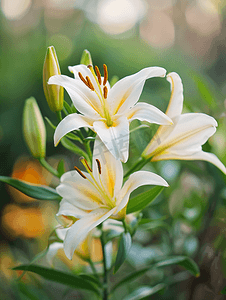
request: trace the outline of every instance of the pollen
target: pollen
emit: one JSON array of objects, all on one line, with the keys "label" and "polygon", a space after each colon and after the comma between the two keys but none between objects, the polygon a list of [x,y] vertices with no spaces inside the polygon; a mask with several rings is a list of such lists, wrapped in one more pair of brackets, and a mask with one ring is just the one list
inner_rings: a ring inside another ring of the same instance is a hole
[{"label": "pollen", "polygon": [[101,86],[101,76],[98,66],[95,66],[95,69],[98,80],[98,81]]},{"label": "pollen", "polygon": [[75,166],[74,167],[74,168],[81,176],[82,177],[85,179],[87,178],[82,172],[80,169]]},{"label": "pollen", "polygon": [[106,86],[105,85],[103,89],[104,95],[105,100],[107,98],[108,90]]},{"label": "pollen", "polygon": [[99,159],[96,159],[98,169],[99,173],[100,175],[101,173],[101,165]]},{"label": "pollen", "polygon": [[[89,165],[87,161],[84,157],[81,157],[80,160],[85,167],[88,167],[85,169],[88,169],[92,174],[92,170]],[[84,165],[84,163],[85,163],[85,164]]]},{"label": "pollen", "polygon": [[105,86],[107,82],[108,78],[108,72],[106,64],[103,64],[104,72],[104,78],[103,85]]},{"label": "pollen", "polygon": [[87,84],[88,82],[88,86],[93,92],[95,90],[91,81],[89,77],[87,76],[86,75]]}]

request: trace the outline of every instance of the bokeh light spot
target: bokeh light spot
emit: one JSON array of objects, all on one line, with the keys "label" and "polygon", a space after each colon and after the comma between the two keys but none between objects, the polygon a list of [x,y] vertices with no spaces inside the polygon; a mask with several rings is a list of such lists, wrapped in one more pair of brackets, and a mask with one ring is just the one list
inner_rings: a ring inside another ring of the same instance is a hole
[{"label": "bokeh light spot", "polygon": [[22,18],[28,11],[31,5],[32,0],[2,0],[1,3],[1,8],[3,12],[6,17],[7,18],[11,20],[18,20]]}]

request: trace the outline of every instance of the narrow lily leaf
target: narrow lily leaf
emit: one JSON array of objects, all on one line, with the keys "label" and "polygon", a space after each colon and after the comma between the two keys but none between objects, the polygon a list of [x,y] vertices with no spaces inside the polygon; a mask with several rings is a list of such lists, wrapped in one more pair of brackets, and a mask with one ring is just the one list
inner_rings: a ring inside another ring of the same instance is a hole
[{"label": "narrow lily leaf", "polygon": [[63,159],[61,160],[60,161],[58,165],[57,170],[60,176],[61,176],[65,173],[65,169],[64,160]]},{"label": "narrow lily leaf", "polygon": [[117,255],[115,265],[114,273],[116,273],[125,260],[130,250],[132,243],[132,239],[130,233],[126,232],[128,233],[122,233],[121,238],[119,244],[118,252]]},{"label": "narrow lily leaf", "polygon": [[159,262],[155,264],[155,267],[159,268],[160,267],[164,267],[176,264],[177,265],[183,266],[186,269],[193,275],[197,277],[201,276],[200,275],[200,271],[198,266],[191,258],[184,256],[176,256],[174,257],[170,257],[165,260]]},{"label": "narrow lily leaf", "polygon": [[84,156],[88,161],[90,159],[88,158],[86,153],[80,148],[77,146],[67,138],[65,137],[64,136],[61,140],[62,145],[67,149],[72,152],[80,156]]},{"label": "narrow lily leaf", "polygon": [[94,275],[83,274],[79,274],[79,277],[85,280],[90,281],[90,282],[95,284],[99,286],[101,289],[102,285]]},{"label": "narrow lily leaf", "polygon": [[191,274],[196,276],[197,278],[199,275],[199,269],[197,265],[193,260],[188,257],[182,256],[179,256],[175,257],[170,257],[164,260],[157,263],[155,263],[137,271],[127,276],[114,286],[111,292],[113,292],[121,286],[132,281],[146,273],[149,270],[156,268],[165,267],[177,264],[182,266],[186,268]]},{"label": "narrow lily leaf", "polygon": [[121,286],[132,281],[146,273],[149,269],[150,271],[150,267],[145,267],[147,268],[144,268],[133,273],[126,277],[117,284],[115,285],[111,291],[112,292],[113,292]]},{"label": "narrow lily leaf", "polygon": [[69,114],[73,113],[72,109],[69,104],[65,101],[64,102],[64,106],[67,111]]},{"label": "narrow lily leaf", "polygon": [[77,111],[74,105],[73,104],[72,102],[71,107],[72,113],[77,113]]},{"label": "narrow lily leaf", "polygon": [[[70,139],[74,140],[81,141],[80,138],[72,133],[69,133],[65,136],[68,137]],[[55,130],[56,128],[56,126],[46,117],[45,116],[46,121],[47,121],[51,128]]]},{"label": "narrow lily leaf", "polygon": [[130,199],[127,206],[127,212],[125,213],[129,214],[143,209],[153,201],[162,191],[164,187],[160,186],[155,186],[157,187],[154,187],[150,190],[140,194]]},{"label": "narrow lily leaf", "polygon": [[162,291],[166,286],[165,284],[159,284],[153,287],[146,286],[140,287],[135,290],[130,294],[126,296],[123,300],[139,300],[150,299],[149,295],[150,296],[157,293],[158,292]]},{"label": "narrow lily leaf", "polygon": [[26,265],[16,267],[12,269],[15,270],[24,270],[35,273],[39,275],[48,280],[54,281],[71,287],[77,289],[83,289],[92,291],[99,295],[99,292],[97,288],[94,284],[87,280],[78,276],[68,274],[48,268],[42,267],[35,265],[28,266]]},{"label": "narrow lily leaf", "polygon": [[17,189],[26,195],[33,198],[40,200],[56,200],[60,201],[62,198],[56,191],[56,190],[50,187],[42,185],[33,184],[27,183],[23,181],[8,177],[4,176],[0,176],[0,181],[4,182]]}]

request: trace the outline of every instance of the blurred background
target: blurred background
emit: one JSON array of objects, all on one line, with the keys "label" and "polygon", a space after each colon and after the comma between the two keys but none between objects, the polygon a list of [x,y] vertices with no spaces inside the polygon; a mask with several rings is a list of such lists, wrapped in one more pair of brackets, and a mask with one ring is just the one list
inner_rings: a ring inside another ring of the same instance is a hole
[{"label": "blurred background", "polygon": [[[53,45],[56,50],[62,73],[69,76],[68,66],[79,64],[83,49],[88,49],[91,53],[94,64],[98,65],[102,72],[102,63],[107,64],[110,78],[115,74],[120,78],[134,73],[147,66],[163,66],[168,72],[175,71],[181,76],[184,86],[184,112],[202,112],[213,116],[218,122],[217,132],[204,147],[204,150],[214,152],[226,165],[226,41],[226,1],[219,0],[70,0],[1,0],[0,37],[1,46],[0,51],[1,62],[0,83],[0,174],[22,179],[30,182],[56,186],[58,182],[31,157],[23,139],[22,130],[22,116],[24,101],[31,96],[35,97],[43,114],[56,123],[56,117],[49,109],[45,99],[42,84],[42,70],[47,47]],[[126,295],[136,287],[151,286],[170,278],[168,292],[162,295],[155,295],[152,299],[193,299],[225,299],[218,293],[226,284],[224,280],[226,273],[226,199],[225,176],[213,166],[204,162],[190,162],[166,161],[146,167],[164,177],[171,186],[143,213],[145,217],[156,221],[154,228],[144,228],[136,234],[127,264],[122,269],[122,276],[146,263],[150,263],[160,256],[177,254],[192,256],[201,267],[201,276],[197,280],[181,269],[174,268],[158,271],[151,271],[131,286],[118,290],[119,294],[115,293],[115,299]],[[46,248],[49,236],[56,224],[55,216],[57,205],[51,202],[34,200],[7,186],[0,184],[1,194],[0,279],[0,299],[84,299],[81,294],[70,291],[64,296],[64,287],[52,286],[56,291],[48,290],[47,285],[37,277],[25,275],[19,283],[15,280],[20,274],[9,269],[16,265],[29,262],[38,253]],[[164,79],[152,79],[147,81],[140,100],[153,104],[165,112],[170,96],[169,83]],[[79,160],[60,146],[53,148],[53,131],[46,122],[47,134],[47,154],[49,163],[55,167],[59,159],[65,158],[67,169],[71,169]],[[150,139],[150,134],[154,134],[156,127],[143,130],[142,140],[137,130],[132,133],[130,147],[131,157],[128,165],[132,165]],[[61,256],[61,261],[57,266],[62,269],[71,268],[70,262]],[[80,260],[76,260],[74,271],[86,266]],[[70,98],[65,94],[65,98],[70,104]],[[134,121],[132,126],[138,126]]]}]

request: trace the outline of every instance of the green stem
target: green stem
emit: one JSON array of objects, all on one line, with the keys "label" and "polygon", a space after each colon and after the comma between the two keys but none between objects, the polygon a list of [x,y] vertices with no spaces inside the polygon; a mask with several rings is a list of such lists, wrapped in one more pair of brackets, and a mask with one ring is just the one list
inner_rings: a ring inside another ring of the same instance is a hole
[{"label": "green stem", "polygon": [[62,116],[61,111],[56,111],[56,114],[59,121],[60,123],[62,120]]},{"label": "green stem", "polygon": [[90,258],[88,261],[91,268],[93,272],[93,273],[100,283],[100,281],[99,276],[97,272],[94,264],[92,260]]},{"label": "green stem", "polygon": [[60,178],[60,176],[57,170],[52,167],[45,159],[44,157],[41,157],[37,159],[39,160],[39,161],[42,166],[55,176]]},{"label": "green stem", "polygon": [[100,237],[102,247],[103,257],[103,268],[104,272],[103,287],[103,300],[107,300],[108,298],[108,291],[107,287],[108,281],[108,275],[107,270],[106,261],[105,244],[104,233],[102,230],[101,239]]},{"label": "green stem", "polygon": [[146,159],[142,157],[135,163],[135,164],[124,176],[125,179],[127,177],[135,171],[139,170],[150,161],[151,158],[147,159]]},{"label": "green stem", "polygon": [[90,147],[90,143],[89,145],[90,141],[85,141],[84,144],[86,151],[90,161],[91,164],[92,162],[92,153]]}]

